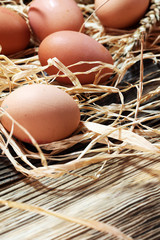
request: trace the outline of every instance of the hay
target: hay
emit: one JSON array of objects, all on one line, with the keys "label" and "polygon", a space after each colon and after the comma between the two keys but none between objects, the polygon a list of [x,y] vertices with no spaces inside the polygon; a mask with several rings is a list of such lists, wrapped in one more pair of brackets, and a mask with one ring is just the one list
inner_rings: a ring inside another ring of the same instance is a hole
[{"label": "hay", "polygon": [[[160,89],[159,84],[160,78],[159,69],[155,71],[153,77],[151,72],[144,76],[144,60],[151,59],[154,63],[159,64],[160,54],[159,37],[160,27],[158,23],[160,18],[160,0],[152,0],[148,12],[136,27],[128,30],[105,29],[100,23],[96,16],[92,0],[83,1],[77,0],[85,18],[85,33],[92,37],[107,47],[111,53],[114,60],[114,75],[102,85],[98,84],[99,79],[98,73],[93,84],[82,86],[77,77],[79,73],[73,73],[56,58],[47,60],[49,65],[42,67],[38,59],[38,44],[33,35],[28,49],[8,57],[0,54],[0,81],[1,103],[9,93],[21,85],[34,83],[47,84],[54,84],[71,95],[78,104],[81,111],[81,122],[76,132],[70,137],[61,141],[55,142],[48,144],[38,145],[31,135],[21,126],[23,130],[31,139],[33,146],[28,145],[19,141],[12,136],[14,125],[18,123],[9,116],[12,119],[13,125],[11,133],[7,132],[1,124],[0,127],[0,146],[2,153],[6,155],[17,171],[22,173],[27,176],[34,178],[48,177],[53,178],[57,178],[69,174],[78,177],[83,177],[73,171],[98,162],[102,163],[101,168],[93,175],[87,177],[95,179],[100,177],[103,167],[107,160],[115,158],[120,159],[129,157],[142,159],[146,156],[149,161],[152,153],[155,157],[160,155],[160,127],[159,122],[160,114],[159,110],[160,100]],[[6,205],[11,208],[16,208],[33,212],[44,215],[56,217],[87,227],[106,233],[121,239],[132,239],[113,226],[96,221],[77,218],[63,215],[40,207],[17,202],[7,201],[0,198],[0,203]],[[59,85],[56,81],[56,76],[47,76],[44,72],[47,67],[52,64],[69,77],[74,86],[65,86]],[[0,4],[16,11],[28,21],[27,13],[29,7],[21,0],[14,1],[6,0]],[[140,75],[133,81],[123,82],[129,68],[140,62]],[[99,71],[107,67],[112,68],[111,65],[98,62],[98,66],[85,73],[87,74],[93,71]],[[160,174],[159,170],[150,168],[147,173],[158,178]],[[132,90],[136,90],[135,95],[128,96]],[[4,109],[0,108],[0,114],[6,114]],[[33,164],[32,159],[37,159],[37,164]],[[109,100],[113,98],[113,102]]]},{"label": "hay", "polygon": [[[156,63],[159,63],[159,27],[158,23],[160,16],[160,1],[152,0],[148,11],[137,27],[127,30],[105,29],[100,23],[96,16],[93,3],[89,4],[78,3],[85,17],[85,33],[92,37],[107,47],[113,56],[114,62],[114,67],[108,64],[98,62],[98,66],[85,73],[87,74],[93,71],[101,71],[104,67],[113,68],[114,72],[113,76],[102,85],[97,84],[100,79],[96,76],[94,83],[82,86],[77,77],[79,73],[73,73],[56,58],[48,60],[48,66],[41,67],[38,57],[38,44],[32,35],[28,49],[8,57],[0,54],[0,80],[1,102],[12,91],[18,87],[27,84],[39,83],[42,84],[55,84],[71,95],[78,104],[81,111],[81,122],[76,132],[69,138],[56,142],[39,146],[29,133],[27,133],[31,139],[33,144],[33,148],[19,141],[12,136],[12,132],[9,134],[1,124],[0,146],[3,152],[10,160],[16,169],[26,175],[34,178],[45,177],[51,177],[56,178],[66,174],[73,174],[73,170],[98,162],[103,162],[110,158],[116,156],[120,158],[132,154],[138,156],[150,152],[159,155],[160,151],[159,134],[160,134],[159,125],[147,126],[146,121],[156,121],[160,116],[156,110],[159,105],[159,99],[156,99],[160,92],[160,86],[144,91],[145,86],[159,82],[159,76],[145,81],[143,74],[143,61],[149,59]],[[68,76],[72,82],[73,86],[65,86],[59,85],[56,81],[56,75],[48,76],[44,73],[45,69],[51,65],[55,65],[63,74]],[[141,62],[140,73],[139,79],[132,83],[123,85],[123,79],[128,70],[139,61]],[[18,12],[28,21],[27,16],[28,6],[21,1],[3,1],[1,4]],[[126,102],[123,97],[132,89],[136,89],[137,93],[135,97]],[[118,98],[117,103],[107,104],[101,104],[105,98],[107,99],[111,96]],[[42,164],[40,167],[34,166],[31,159],[35,159]],[[80,145],[80,148],[77,152],[73,150],[76,145]],[[6,113],[1,108],[1,115]],[[17,123],[12,118],[13,126]]]}]

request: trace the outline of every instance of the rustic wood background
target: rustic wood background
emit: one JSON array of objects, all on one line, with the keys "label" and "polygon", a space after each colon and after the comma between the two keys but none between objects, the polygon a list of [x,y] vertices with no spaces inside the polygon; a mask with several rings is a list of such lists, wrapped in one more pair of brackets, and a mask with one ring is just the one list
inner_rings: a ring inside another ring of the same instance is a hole
[{"label": "rustic wood background", "polygon": [[[0,157],[0,198],[13,201],[35,205],[74,217],[89,219],[94,219],[102,222],[111,224],[116,227],[135,240],[160,240],[160,156],[146,155],[139,157],[133,155],[127,158],[118,158],[107,160],[102,169],[103,163],[94,164],[74,172],[75,176],[71,175],[65,175],[61,178],[55,179],[44,178],[40,179],[31,179],[16,171],[8,158],[1,154]],[[0,240],[98,240],[104,240],[117,239],[112,236],[100,232],[49,216],[44,216],[31,212],[8,208],[9,207],[0,204]],[[160,77],[159,71],[160,67],[149,60],[145,62],[145,70],[144,74],[152,73],[149,77]],[[125,84],[126,81],[132,83],[139,77],[139,65],[135,64],[128,72],[124,78],[122,84]],[[133,91],[125,97],[135,98],[137,93]],[[96,173],[100,173],[99,178],[95,180],[92,178]],[[159,125],[159,121],[147,123],[153,125]],[[145,86],[144,91],[149,87],[153,88],[156,86]],[[110,101],[115,101],[115,99],[110,99]]]},{"label": "rustic wood background", "polygon": [[[151,156],[147,156],[142,159],[135,158],[125,159],[114,159],[107,161],[102,171],[99,179],[95,180],[88,177],[95,174],[100,168],[102,164],[96,164],[80,170],[75,173],[84,175],[80,178],[67,175],[59,179],[42,179],[40,180],[30,179],[15,171],[9,160],[5,157],[1,157],[0,172],[1,196],[3,199],[21,202],[40,206],[46,209],[53,210],[67,215],[89,219],[93,219],[112,224],[134,239],[147,240],[156,240],[160,239],[160,192],[159,175],[154,171],[150,171],[153,169],[160,170],[160,166],[159,159]],[[117,239],[97,231],[63,221],[59,219],[40,215],[30,212],[14,209],[10,209],[5,206],[1,206],[0,222],[1,232],[0,240],[19,240],[23,239],[28,240],[44,240],[54,239],[58,240],[81,239]]]}]

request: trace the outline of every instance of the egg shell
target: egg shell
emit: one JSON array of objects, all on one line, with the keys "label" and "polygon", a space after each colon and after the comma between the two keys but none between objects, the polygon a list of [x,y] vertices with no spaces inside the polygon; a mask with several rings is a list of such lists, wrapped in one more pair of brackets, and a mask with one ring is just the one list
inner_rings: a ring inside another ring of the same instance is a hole
[{"label": "egg shell", "polygon": [[[49,58],[53,58],[55,57],[61,61],[65,66],[67,66],[70,71],[75,72],[81,72],[77,76],[81,84],[93,83],[95,76],[98,72],[94,72],[87,74],[83,73],[98,65],[97,63],[90,64],[86,63],[83,63],[79,65],[68,67],[70,65],[76,63],[80,61],[101,61],[105,63],[113,64],[113,60],[111,55],[107,49],[101,44],[89,36],[83,33],[71,31],[60,31],[50,35],[44,39],[41,43],[39,47],[39,59],[42,66],[46,65]],[[100,74],[101,75],[105,73],[109,74],[100,80],[104,82],[110,75],[114,71],[106,67]],[[57,81],[64,84],[72,84],[68,77],[56,77]],[[46,69],[46,71],[49,75],[56,74],[58,71],[57,67],[51,66]]]},{"label": "egg shell", "polygon": [[120,29],[124,29],[132,26],[138,23],[139,20],[143,17],[149,6],[149,4],[150,0],[111,0],[107,1],[104,5],[102,5],[105,1],[106,0],[95,0],[95,6],[96,14],[99,19],[104,26],[110,28]]},{"label": "egg shell", "polygon": [[30,31],[28,26],[25,20],[17,13],[5,7],[0,7],[0,44],[2,48],[2,49],[1,53],[6,55],[13,54],[25,49],[29,43],[30,37]]},{"label": "egg shell", "polygon": [[30,4],[29,13],[28,11],[29,22],[32,29],[35,34],[40,41],[42,41],[45,37],[54,32],[64,30],[68,30],[79,31],[82,26],[84,22],[83,14],[77,4],[74,0],[35,0]]},{"label": "egg shell", "polygon": [[[71,135],[77,128],[79,124],[80,120],[80,113],[79,108],[77,104],[70,95],[65,92],[57,87],[52,85],[42,84],[32,84],[28,85],[22,86],[10,93],[5,99],[2,104],[2,108],[9,113],[11,117],[24,127],[35,139],[39,144],[43,144],[63,139]],[[31,144],[31,141],[27,134],[25,134],[23,130],[21,130],[19,126],[15,124],[14,129],[13,135],[20,140]],[[3,114],[1,118],[1,122],[6,129],[10,132],[11,130],[12,121],[10,119],[7,114]]]}]

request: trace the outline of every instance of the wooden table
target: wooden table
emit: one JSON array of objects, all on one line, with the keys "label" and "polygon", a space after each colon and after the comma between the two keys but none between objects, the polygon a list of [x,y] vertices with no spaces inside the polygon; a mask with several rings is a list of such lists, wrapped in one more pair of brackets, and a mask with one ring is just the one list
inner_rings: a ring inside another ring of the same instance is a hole
[{"label": "wooden table", "polygon": [[[16,171],[9,160],[4,156],[0,156],[0,199],[14,201],[40,207],[47,210],[54,211],[72,217],[96,220],[101,222],[110,224],[121,230],[122,232],[136,240],[160,240],[160,157],[153,153],[139,157],[133,155],[126,158],[113,158],[108,160],[104,163],[99,163],[74,171],[74,175],[65,175],[57,179],[43,178],[38,180],[29,178]],[[52,216],[46,216],[30,211],[26,211],[1,205],[0,210],[0,240],[54,240],[91,240],[118,239],[110,235],[73,223],[68,222]],[[134,78],[132,73],[127,73],[127,78],[130,83],[137,77],[135,74],[135,68],[133,67]],[[157,71],[158,67],[154,65],[151,68],[148,64],[147,71],[153,70]],[[98,173],[100,178],[92,179]]]},{"label": "wooden table", "polygon": [[[75,217],[89,219],[93,219],[114,225],[126,234],[130,235],[134,239],[141,239],[156,240],[160,239],[160,190],[159,175],[154,170],[160,170],[160,166],[159,159],[148,156],[143,159],[134,158],[128,159],[114,159],[107,161],[101,172],[99,179],[95,180],[89,177],[99,171],[102,163],[87,167],[75,172],[83,176],[82,178],[67,175],[57,179],[42,179],[40,180],[30,179],[15,171],[11,164],[7,158],[1,157],[1,172],[0,176],[1,190],[1,198],[18,202],[41,206],[46,209],[56,211],[65,215]],[[39,215],[33,212],[29,212],[11,208],[5,206],[1,206],[0,222],[1,230],[1,240],[32,240],[44,240],[54,239],[58,240],[79,239],[117,239],[103,233],[75,224],[70,223],[54,217]]]}]

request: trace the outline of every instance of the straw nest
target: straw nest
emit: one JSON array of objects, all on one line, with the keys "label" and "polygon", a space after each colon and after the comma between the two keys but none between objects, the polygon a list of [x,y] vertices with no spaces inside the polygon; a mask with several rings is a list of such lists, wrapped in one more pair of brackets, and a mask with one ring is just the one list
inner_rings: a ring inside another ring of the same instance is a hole
[{"label": "straw nest", "polygon": [[[22,85],[36,83],[57,85],[72,96],[78,104],[81,112],[81,122],[76,132],[70,137],[61,141],[40,145],[30,136],[33,145],[28,145],[21,142],[16,139],[1,126],[0,145],[2,151],[10,160],[16,169],[26,175],[34,178],[47,177],[57,178],[65,174],[75,174],[74,170],[78,169],[97,162],[104,162],[114,157],[122,158],[133,155],[140,156],[150,153],[160,154],[160,130],[158,120],[160,118],[159,107],[160,104],[159,69],[156,69],[156,75],[151,73],[144,76],[144,62],[147,58],[152,61],[154,65],[159,64],[160,55],[158,54],[160,47],[159,45],[160,41],[159,37],[160,27],[158,23],[160,16],[160,0],[152,0],[149,8],[144,18],[140,20],[139,24],[133,28],[126,30],[105,29],[100,23],[95,14],[93,0],[86,4],[87,1],[78,1],[85,19],[85,33],[87,34],[106,46],[112,54],[114,61],[114,75],[103,85],[97,84],[97,79],[94,80],[94,84],[86,85],[81,86],[75,74],[71,73],[58,59],[50,59],[47,66],[41,67],[38,57],[38,45],[33,36],[27,49],[14,55],[8,57],[0,54],[0,80],[1,102],[13,90]],[[73,82],[73,86],[68,87],[60,85],[54,80],[57,76],[46,76],[44,72],[48,65],[56,65],[64,74],[68,75]],[[29,8],[22,0],[12,1],[2,1],[1,4],[18,12],[28,21],[27,13]],[[134,81],[125,80],[129,69],[140,63],[140,70],[138,75]],[[110,66],[100,62],[97,68],[100,72],[103,68]],[[131,98],[126,97],[132,92],[136,93]],[[97,178],[99,175],[99,171],[93,177]],[[3,108],[0,115],[5,114]]]}]

